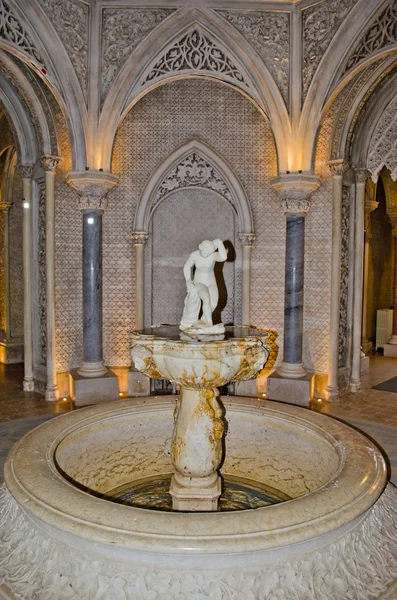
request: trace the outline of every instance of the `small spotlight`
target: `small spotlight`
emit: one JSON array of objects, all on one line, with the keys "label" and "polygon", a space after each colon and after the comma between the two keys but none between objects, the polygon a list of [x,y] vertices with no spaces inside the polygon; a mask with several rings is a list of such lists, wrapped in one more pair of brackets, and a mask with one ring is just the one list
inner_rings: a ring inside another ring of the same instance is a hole
[{"label": "small spotlight", "polygon": [[298,173],[302,173],[302,170],[298,170]]},{"label": "small spotlight", "polygon": [[87,220],[88,225],[89,224],[93,224],[94,223],[94,219],[91,217],[90,216]]},{"label": "small spotlight", "polygon": [[286,174],[290,174],[290,171],[288,170],[287,169]]},{"label": "small spotlight", "polygon": [[88,165],[87,167],[86,165],[85,170],[88,171],[89,169]]},{"label": "small spotlight", "polygon": [[27,201],[23,202],[23,208],[28,209],[30,206],[29,202],[25,202]]},{"label": "small spotlight", "polygon": [[262,397],[266,398],[266,393],[264,393],[263,392]]},{"label": "small spotlight", "polygon": [[103,168],[99,168],[99,171],[102,172],[103,172]]},{"label": "small spotlight", "polygon": [[323,399],[319,398],[318,397],[317,402],[322,402],[322,400]]},{"label": "small spotlight", "polygon": [[122,391],[121,393],[120,391],[119,396],[122,397],[123,395]]},{"label": "small spotlight", "polygon": [[64,403],[65,402],[69,399],[65,397],[63,399]]}]

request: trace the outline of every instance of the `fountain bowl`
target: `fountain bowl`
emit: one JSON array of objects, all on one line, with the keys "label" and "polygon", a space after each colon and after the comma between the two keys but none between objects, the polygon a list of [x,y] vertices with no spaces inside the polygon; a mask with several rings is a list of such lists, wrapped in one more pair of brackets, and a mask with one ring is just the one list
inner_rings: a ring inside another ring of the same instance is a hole
[{"label": "fountain bowl", "polygon": [[5,482],[0,493],[0,599],[55,600],[62,598],[177,600],[202,598],[275,600],[293,598],[315,600],[392,598],[397,575],[397,493],[393,485],[386,485],[386,464],[376,445],[357,431],[337,421],[298,407],[241,397],[220,397],[227,414],[226,452],[220,475],[257,482],[275,490],[285,501],[259,508],[224,512],[199,513],[170,512],[126,505],[111,501],[113,491],[127,485],[172,473],[171,439],[176,396],[139,398],[88,407],[46,422],[22,438],[12,449],[5,464]]}]

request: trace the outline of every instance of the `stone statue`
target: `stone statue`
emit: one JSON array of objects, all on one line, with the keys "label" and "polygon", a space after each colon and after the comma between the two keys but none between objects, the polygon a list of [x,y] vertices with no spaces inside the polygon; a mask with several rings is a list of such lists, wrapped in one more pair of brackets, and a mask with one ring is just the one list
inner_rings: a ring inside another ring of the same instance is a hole
[{"label": "stone statue", "polygon": [[[190,255],[185,264],[183,270],[187,288],[187,294],[184,304],[184,309],[180,326],[180,330],[187,330],[191,328],[196,333],[224,333],[224,328],[223,324],[213,325],[212,314],[218,304],[219,294],[214,272],[214,267],[216,262],[224,262],[227,258],[227,252],[223,243],[219,238],[212,241],[205,240],[199,245],[199,249]],[[202,304],[202,317],[199,321],[199,315]],[[195,268],[194,275],[192,279],[192,271],[193,267]]]}]

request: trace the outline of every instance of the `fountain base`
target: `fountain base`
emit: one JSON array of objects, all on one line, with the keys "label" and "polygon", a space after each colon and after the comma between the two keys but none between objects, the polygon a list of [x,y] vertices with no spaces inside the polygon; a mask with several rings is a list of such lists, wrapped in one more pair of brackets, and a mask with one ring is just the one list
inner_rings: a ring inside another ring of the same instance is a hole
[{"label": "fountain base", "polygon": [[218,499],[221,494],[221,480],[216,472],[209,476],[197,478],[193,477],[184,477],[178,473],[175,473],[172,478],[169,492],[172,497],[172,509],[178,511],[191,511],[202,512],[217,511],[218,505]]}]

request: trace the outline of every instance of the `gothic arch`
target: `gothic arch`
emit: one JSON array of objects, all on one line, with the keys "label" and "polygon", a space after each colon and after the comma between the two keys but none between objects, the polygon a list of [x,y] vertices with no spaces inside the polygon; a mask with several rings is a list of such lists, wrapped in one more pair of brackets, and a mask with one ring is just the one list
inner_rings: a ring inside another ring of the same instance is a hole
[{"label": "gothic arch", "polygon": [[[213,150],[197,139],[193,139],[174,152],[156,169],[145,189],[135,215],[134,226],[135,231],[148,231],[153,212],[164,199],[170,191],[174,191],[179,188],[191,186],[198,187],[205,187],[215,192],[231,205],[236,214],[239,227],[241,233],[254,233],[252,210],[247,197],[239,181],[227,163]],[[177,170],[182,166],[191,170],[201,168],[204,175],[186,177],[185,181],[181,180]]]},{"label": "gothic arch", "polygon": [[[213,11],[205,8],[183,8],[168,17],[155,28],[134,51],[121,70],[109,91],[103,106],[98,129],[98,141],[102,149],[96,168],[110,169],[112,149],[117,130],[126,114],[139,99],[157,86],[176,79],[192,77],[213,77],[234,88],[248,97],[270,121],[278,150],[279,165],[281,170],[287,170],[287,140],[290,135],[290,120],[283,98],[274,80],[261,59],[252,51],[252,47],[236,29]],[[186,37],[192,36],[196,32],[208,46],[206,50],[214,49],[217,57],[212,62],[212,66],[199,58],[196,67],[194,63],[180,47]],[[167,61],[167,52],[172,49],[183,54],[186,68],[178,68],[172,69]]]}]

